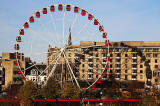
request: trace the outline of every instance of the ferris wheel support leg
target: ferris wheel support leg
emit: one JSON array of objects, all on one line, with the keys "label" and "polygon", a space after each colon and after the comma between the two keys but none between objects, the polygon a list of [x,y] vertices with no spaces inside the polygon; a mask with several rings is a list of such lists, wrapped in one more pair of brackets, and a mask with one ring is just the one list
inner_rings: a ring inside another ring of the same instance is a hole
[{"label": "ferris wheel support leg", "polygon": [[65,54],[63,51],[63,54],[68,66],[69,66],[71,72],[73,76],[78,87],[81,89],[79,84],[74,74],[72,69],[69,64]]}]

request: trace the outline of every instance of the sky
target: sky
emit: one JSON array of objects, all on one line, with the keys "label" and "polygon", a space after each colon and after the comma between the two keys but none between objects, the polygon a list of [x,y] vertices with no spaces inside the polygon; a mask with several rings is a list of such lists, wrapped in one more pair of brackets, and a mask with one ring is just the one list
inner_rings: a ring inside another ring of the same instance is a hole
[{"label": "sky", "polygon": [[33,13],[42,8],[52,4],[71,4],[76,5],[82,8],[83,8],[93,14],[100,22],[104,27],[104,28],[108,34],[108,37],[110,41],[160,41],[160,1],[158,0],[0,0],[0,49],[0,53],[5,52],[12,52],[14,51],[13,47],[15,43],[15,40],[19,30],[24,23]]}]

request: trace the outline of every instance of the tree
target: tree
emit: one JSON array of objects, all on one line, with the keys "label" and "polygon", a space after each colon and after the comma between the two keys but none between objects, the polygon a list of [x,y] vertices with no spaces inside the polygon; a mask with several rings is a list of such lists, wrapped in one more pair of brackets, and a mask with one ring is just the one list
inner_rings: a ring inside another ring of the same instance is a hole
[{"label": "tree", "polygon": [[49,99],[51,99],[56,98],[59,94],[60,88],[60,84],[56,81],[54,77],[50,77],[46,85],[41,89],[41,93],[42,97]]},{"label": "tree", "polygon": [[75,83],[74,86],[72,82],[66,82],[63,87],[61,91],[61,97],[69,99],[67,98],[75,98],[73,99],[78,98],[80,97],[80,90],[76,85]]},{"label": "tree", "polygon": [[19,96],[18,94],[20,101],[20,105],[23,106],[32,106],[33,104],[32,103],[32,99],[36,97],[38,94],[38,90],[35,84],[33,83],[35,82],[30,81],[26,81],[22,87],[21,87],[19,91]]},{"label": "tree", "polygon": [[158,106],[156,103],[156,99],[154,97],[150,96],[146,96],[142,99],[141,104],[141,106]]}]

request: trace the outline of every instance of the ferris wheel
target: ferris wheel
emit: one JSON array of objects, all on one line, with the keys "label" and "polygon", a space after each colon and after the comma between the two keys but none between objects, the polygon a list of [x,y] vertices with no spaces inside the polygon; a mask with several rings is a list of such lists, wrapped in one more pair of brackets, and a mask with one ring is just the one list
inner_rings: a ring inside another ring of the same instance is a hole
[{"label": "ferris wheel", "polygon": [[[14,46],[17,65],[19,69],[18,70],[22,75],[22,80],[27,80],[25,72],[26,72],[34,67],[39,70],[36,66],[41,63],[46,65],[45,69],[41,70],[39,76],[41,76],[45,71],[47,74],[47,78],[44,84],[45,85],[50,77],[54,76],[59,83],[63,84],[68,81],[70,81],[75,84],[81,89],[85,88],[86,89],[92,88],[95,89],[95,83],[101,83],[101,80],[105,78],[107,74],[108,66],[110,57],[109,52],[109,41],[106,33],[103,26],[93,14],[92,14],[84,9],[74,5],[68,4],[54,4],[43,8],[37,11],[29,17],[29,18],[23,25],[20,29],[18,34],[16,38],[16,42]],[[28,67],[26,67],[22,72],[21,64],[17,54],[24,53],[24,57],[28,57],[32,60],[32,64]],[[99,58],[95,55],[102,55],[98,51],[103,49],[104,54],[103,59],[96,59]],[[95,67],[94,61],[98,60],[96,64],[104,66],[101,68]],[[95,43],[97,42],[103,42],[101,43]]]}]

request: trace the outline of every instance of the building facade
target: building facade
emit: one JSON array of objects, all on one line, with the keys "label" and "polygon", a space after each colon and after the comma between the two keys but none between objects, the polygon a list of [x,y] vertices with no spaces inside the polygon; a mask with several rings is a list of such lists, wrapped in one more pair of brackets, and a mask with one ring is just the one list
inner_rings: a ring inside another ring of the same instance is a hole
[{"label": "building facade", "polygon": [[[107,74],[106,78],[109,79],[110,74],[111,75],[117,80],[122,81],[122,82],[135,80],[140,82],[144,82],[146,88],[159,88],[160,84],[159,85],[160,67],[160,42],[153,42],[133,41],[123,41],[119,42],[110,42],[109,48],[110,55],[108,55],[109,58],[108,63],[109,61],[108,67]],[[84,80],[93,81],[100,77],[102,72],[106,69],[106,59],[107,55],[106,51],[107,47],[105,46],[104,42],[95,42],[81,41],[79,46],[70,46],[66,49],[65,53],[67,60],[70,64],[71,68],[72,68],[75,75],[78,80]],[[56,48],[53,48],[49,46],[48,51],[49,53],[47,57],[47,66],[53,66],[47,69],[47,74],[48,76],[55,63],[55,61],[59,54],[60,48],[54,47]],[[64,69],[66,63],[65,62],[64,56],[61,56],[57,64]],[[59,72],[63,69],[61,68],[60,67],[58,72]],[[67,76],[69,75],[64,75]]]},{"label": "building facade", "polygon": [[[23,84],[22,78],[22,74],[20,73],[18,73],[19,68],[17,64],[17,61],[14,55],[14,53],[2,53],[1,64],[4,70],[3,73],[2,82],[3,80],[2,89],[3,89],[7,88],[9,84]],[[19,53],[18,57],[19,59],[20,66],[22,71],[24,72],[26,64],[25,60],[24,59],[23,53]]]},{"label": "building facade", "polygon": [[46,77],[46,71],[43,71],[46,69],[46,65],[44,64],[36,64],[36,67],[32,67],[32,69],[31,69],[29,74],[27,75],[26,76],[27,79],[32,81],[38,84],[39,85],[43,85],[46,80],[47,75]]}]

